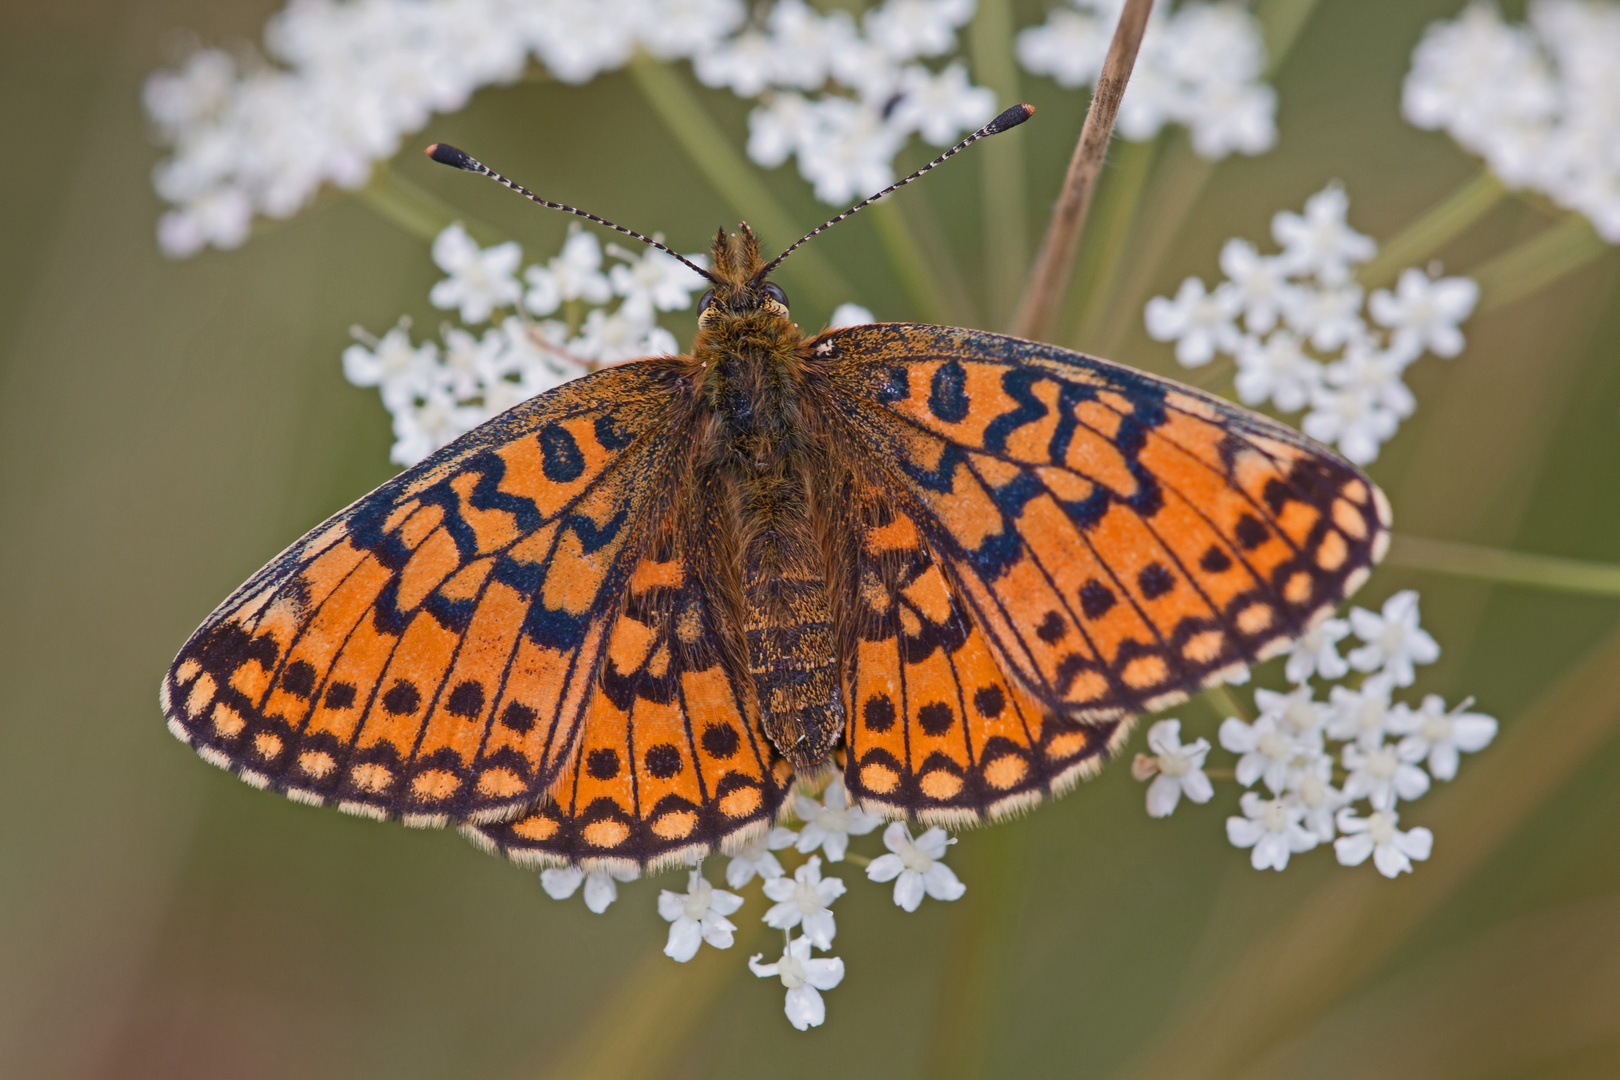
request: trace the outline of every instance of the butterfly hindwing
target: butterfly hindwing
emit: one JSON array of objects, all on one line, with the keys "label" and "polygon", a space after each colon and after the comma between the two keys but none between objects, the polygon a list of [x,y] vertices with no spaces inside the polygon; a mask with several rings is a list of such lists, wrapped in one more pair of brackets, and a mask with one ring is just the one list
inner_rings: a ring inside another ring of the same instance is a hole
[{"label": "butterfly hindwing", "polygon": [[865,806],[900,816],[952,825],[980,817],[999,817],[1063,789],[1105,762],[1107,751],[1127,733],[1125,721],[1082,724],[1055,715],[1003,672],[986,638],[947,579],[913,519],[895,507],[893,494],[869,487],[853,530],[858,544],[849,614],[850,642],[845,684],[847,727],[846,785]]},{"label": "butterfly hindwing", "polygon": [[1355,467],[1290,429],[1190,388],[1055,347],[970,330],[906,324],[878,324],[828,332],[808,345],[825,362],[842,426],[871,459],[884,464],[1003,667],[1046,707],[1075,720],[1104,721],[1162,709],[1235,669],[1280,651],[1356,589],[1388,545],[1388,501]]},{"label": "butterfly hindwing", "polygon": [[447,446],[314,529],[236,591],[187,642],[164,681],[162,700],[172,731],[210,761],[298,800],[421,824],[501,819],[518,812],[555,781],[570,756],[648,519],[668,493],[672,374],[657,361],[605,370],[523,403]]},{"label": "butterfly hindwing", "polygon": [[773,821],[791,785],[792,769],[765,736],[751,699],[745,664],[738,661],[736,629],[714,597],[710,534],[689,526],[671,529],[648,549],[632,571],[620,616],[609,632],[601,676],[585,719],[582,737],[548,796],[518,820],[466,828],[470,838],[523,864],[669,864],[718,848],[725,839],[746,830],[763,830]]}]

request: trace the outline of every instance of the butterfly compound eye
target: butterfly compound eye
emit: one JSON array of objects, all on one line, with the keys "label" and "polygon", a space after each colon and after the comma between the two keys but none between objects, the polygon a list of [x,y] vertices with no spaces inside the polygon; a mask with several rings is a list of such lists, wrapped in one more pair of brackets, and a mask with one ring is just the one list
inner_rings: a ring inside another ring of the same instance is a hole
[{"label": "butterfly compound eye", "polygon": [[705,291],[700,298],[698,303],[697,310],[699,317],[712,306],[715,296],[715,292],[712,288]]},{"label": "butterfly compound eye", "polygon": [[765,296],[778,303],[785,308],[789,307],[788,299],[784,291],[778,286],[772,282],[768,282],[763,285],[762,290]]}]

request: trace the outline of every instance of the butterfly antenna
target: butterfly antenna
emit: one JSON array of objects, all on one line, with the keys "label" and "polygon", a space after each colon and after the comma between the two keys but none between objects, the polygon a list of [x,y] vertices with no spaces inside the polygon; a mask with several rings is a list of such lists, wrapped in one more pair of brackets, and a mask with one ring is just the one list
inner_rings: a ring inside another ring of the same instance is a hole
[{"label": "butterfly antenna", "polygon": [[1030,118],[1036,109],[1033,105],[1020,104],[1007,109],[986,125],[968,136],[918,170],[869,197],[821,225],[795,242],[753,276],[755,281],[762,280],[791,253],[808,240],[909,183],[914,181],[979,140],[1009,130]]},{"label": "butterfly antenna", "polygon": [[714,274],[659,241],[590,213],[569,205],[547,200],[491,169],[459,149],[444,143],[437,143],[426,148],[427,155],[435,161],[461,170],[483,175],[543,206],[572,214],[634,238],[673,257],[706,279],[716,284],[720,283]]}]

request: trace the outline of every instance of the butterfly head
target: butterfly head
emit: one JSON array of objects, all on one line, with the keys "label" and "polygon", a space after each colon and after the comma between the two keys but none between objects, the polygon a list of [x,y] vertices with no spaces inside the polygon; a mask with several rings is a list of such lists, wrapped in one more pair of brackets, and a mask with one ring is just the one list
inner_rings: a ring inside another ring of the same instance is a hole
[{"label": "butterfly head", "polygon": [[712,244],[711,277],[715,283],[698,301],[698,319],[701,330],[714,332],[729,322],[759,318],[787,320],[789,312],[786,294],[780,287],[766,279],[762,268],[758,240],[745,222],[736,233],[729,234],[723,229],[718,231]]}]

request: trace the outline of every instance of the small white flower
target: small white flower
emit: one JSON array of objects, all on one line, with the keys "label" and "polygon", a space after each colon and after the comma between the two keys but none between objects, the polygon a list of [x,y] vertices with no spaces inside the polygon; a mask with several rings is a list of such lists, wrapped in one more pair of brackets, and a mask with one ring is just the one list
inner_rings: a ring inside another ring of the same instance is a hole
[{"label": "small white flower", "polygon": [[1260,716],[1274,720],[1279,730],[1292,738],[1308,737],[1322,728],[1327,719],[1328,707],[1314,700],[1310,687],[1298,686],[1286,692],[1277,692],[1258,687],[1254,692],[1254,700]]},{"label": "small white flower", "polygon": [[474,325],[485,322],[494,310],[513,305],[521,298],[523,291],[515,275],[522,258],[521,247],[515,242],[507,242],[482,250],[458,222],[439,233],[432,246],[433,261],[450,276],[433,285],[429,300],[440,309],[459,309],[463,322]]},{"label": "small white flower", "polygon": [[411,398],[392,410],[394,441],[390,459],[403,466],[413,465],[487,419],[481,409],[458,401],[441,379],[412,394]]},{"label": "small white flower", "polygon": [[1286,797],[1292,805],[1302,807],[1304,811],[1301,821],[1302,826],[1311,832],[1322,842],[1331,841],[1335,835],[1334,814],[1349,801],[1344,792],[1331,785],[1332,761],[1324,755],[1318,768],[1299,771],[1297,782]]},{"label": "small white flower", "polygon": [[956,46],[955,30],[971,19],[975,6],[974,0],[886,0],[883,4],[868,11],[863,19],[866,36],[896,60],[903,61],[916,57],[940,56],[953,51]]},{"label": "small white flower", "polygon": [[1358,607],[1350,611],[1350,622],[1357,636],[1366,644],[1351,651],[1348,657],[1349,664],[1358,671],[1371,672],[1381,669],[1389,673],[1395,686],[1410,686],[1415,680],[1414,664],[1431,664],[1440,656],[1440,647],[1433,637],[1419,626],[1419,596],[1415,590],[1401,590],[1387,599],[1379,615]]},{"label": "small white flower", "polygon": [[1371,259],[1376,252],[1377,245],[1371,238],[1355,231],[1347,225],[1348,196],[1339,184],[1333,184],[1307,199],[1303,215],[1281,210],[1273,217],[1272,230],[1275,241],[1283,247],[1282,261],[1292,273],[1315,275],[1324,285],[1335,286],[1349,282],[1353,266]]},{"label": "small white flower", "polygon": [[1392,810],[1398,800],[1410,801],[1424,795],[1430,787],[1430,776],[1415,765],[1412,750],[1404,754],[1395,746],[1381,744],[1368,748],[1349,743],[1343,750],[1342,761],[1349,774],[1344,786],[1344,793],[1351,801],[1366,798],[1375,810]]},{"label": "small white flower", "polygon": [[342,351],[342,364],[345,377],[357,387],[378,386],[386,408],[394,411],[432,384],[439,365],[439,352],[435,343],[412,344],[409,333],[410,320],[403,316],[396,325],[388,330],[380,339],[372,337],[356,326],[351,332],[358,342]]},{"label": "small white flower", "polygon": [[1231,353],[1236,349],[1240,336],[1233,321],[1242,308],[1243,301],[1238,289],[1225,282],[1209,293],[1200,279],[1188,276],[1179,288],[1173,300],[1161,296],[1150,299],[1145,308],[1146,330],[1157,341],[1177,340],[1176,358],[1185,368],[1205,365],[1219,352]]},{"label": "small white flower", "polygon": [[881,189],[894,181],[893,159],[904,140],[904,132],[888,123],[877,106],[840,97],[829,97],[808,104],[810,130],[796,148],[801,175],[813,185],[816,198],[836,206]]},{"label": "small white flower", "polygon": [[778,961],[771,964],[760,964],[763,954],[756,954],[749,959],[749,969],[758,977],[778,977],[787,989],[785,1012],[792,1025],[800,1031],[823,1024],[825,1018],[825,1004],[819,992],[830,990],[840,983],[844,974],[844,964],[840,958],[811,958],[811,940],[802,936],[790,941]]},{"label": "small white flower", "polygon": [[1365,679],[1356,690],[1337,685],[1330,690],[1330,711],[1325,730],[1328,737],[1340,741],[1353,741],[1367,748],[1382,744],[1387,731],[1391,710],[1392,679],[1388,674],[1380,673]]},{"label": "small white flower", "polygon": [[1403,832],[1397,829],[1398,814],[1393,811],[1376,811],[1367,818],[1357,817],[1351,808],[1346,807],[1339,812],[1337,823],[1339,830],[1345,835],[1334,842],[1336,856],[1341,865],[1352,866],[1361,865],[1371,854],[1376,868],[1383,876],[1393,879],[1403,872],[1412,872],[1412,861],[1425,861],[1432,852],[1433,833],[1428,828],[1419,827]]},{"label": "small white flower", "polygon": [[784,871],[773,852],[793,845],[798,835],[790,829],[775,828],[766,833],[757,834],[740,847],[728,863],[725,874],[727,883],[734,889],[742,888],[757,876],[766,881],[781,877]]},{"label": "small white flower", "polygon": [[1255,870],[1274,869],[1280,871],[1286,868],[1291,854],[1312,850],[1320,842],[1317,834],[1304,827],[1305,807],[1296,800],[1265,799],[1253,791],[1245,793],[1239,802],[1244,816],[1227,818],[1227,832],[1229,840],[1235,847],[1252,849],[1250,862]]},{"label": "small white flower", "polygon": [[743,899],[734,893],[714,889],[696,868],[689,873],[688,890],[683,894],[666,889],[661,891],[658,900],[658,914],[671,924],[664,954],[679,962],[687,962],[696,954],[702,942],[706,941],[715,948],[724,949],[731,947],[736,927],[726,918],[741,906]]},{"label": "small white flower", "polygon": [[772,38],[756,31],[746,31],[719,44],[715,47],[698,52],[692,59],[694,72],[700,82],[709,87],[729,87],[738,97],[756,97],[779,77],[782,52]]},{"label": "small white flower", "polygon": [[1337,651],[1337,643],[1350,633],[1350,625],[1347,619],[1330,618],[1322,621],[1299,639],[1286,661],[1285,676],[1290,683],[1305,683],[1314,675],[1326,680],[1335,680],[1348,673],[1349,664]]},{"label": "small white flower", "polygon": [[637,315],[651,315],[622,305],[619,309],[610,313],[602,308],[593,308],[587,314],[580,335],[568,343],[569,351],[579,357],[605,365],[655,355],[670,355],[679,352],[677,343],[669,332]]},{"label": "small white flower", "polygon": [[890,853],[873,860],[867,868],[868,879],[881,883],[895,880],[894,902],[909,913],[916,910],[925,894],[937,900],[950,901],[960,898],[965,892],[965,886],[942,861],[948,846],[956,842],[939,827],[931,827],[914,840],[904,822],[891,822],[885,830],[883,840]]},{"label": "small white flower", "polygon": [[767,898],[777,902],[765,914],[764,921],[773,928],[788,930],[803,923],[802,933],[817,949],[826,950],[830,948],[836,932],[835,918],[828,906],[847,890],[840,878],[821,878],[821,858],[813,856],[796,870],[793,879],[779,877],[765,882],[763,888]]},{"label": "small white flower", "polygon": [[1404,736],[1398,745],[1398,752],[1404,760],[1427,763],[1429,772],[1435,778],[1446,782],[1455,778],[1461,752],[1473,753],[1481,750],[1493,740],[1498,730],[1498,722],[1490,716],[1464,711],[1447,712],[1442,697],[1427,694],[1416,711],[1402,704],[1392,710],[1388,725],[1392,734]]},{"label": "small white flower", "polygon": [[1206,738],[1199,738],[1186,745],[1180,743],[1180,722],[1176,718],[1156,722],[1148,731],[1147,740],[1156,757],[1140,756],[1132,772],[1140,779],[1153,778],[1146,795],[1147,812],[1153,818],[1163,818],[1172,814],[1183,795],[1196,803],[1207,803],[1213,794],[1213,787],[1202,767],[1211,748]]},{"label": "small white flower", "polygon": [[1471,278],[1451,277],[1435,280],[1419,269],[1409,268],[1400,275],[1394,293],[1383,289],[1374,291],[1368,301],[1368,309],[1376,323],[1394,330],[1393,347],[1397,352],[1414,358],[1426,351],[1445,358],[1455,357],[1462,349],[1466,341],[1458,326],[1472,314],[1479,297],[1479,287]]},{"label": "small white flower", "polygon": [[881,823],[880,819],[857,806],[851,806],[842,777],[835,775],[824,790],[821,802],[801,794],[796,797],[794,813],[804,824],[796,845],[798,851],[807,855],[821,847],[830,863],[843,861],[850,836],[867,835]]},{"label": "small white flower", "polygon": [[[573,224],[561,252],[544,266],[534,265],[525,269],[524,278],[530,287],[523,297],[525,308],[537,315],[550,315],[564,302],[580,300],[588,304],[604,304],[611,298],[613,289],[608,277],[601,272],[603,259],[601,245],[595,235]],[[650,248],[650,254],[660,254]]]},{"label": "small white flower", "polygon": [[850,326],[867,324],[877,321],[870,310],[858,304],[851,302],[846,302],[835,308],[829,320],[828,329],[836,329]]},{"label": "small white flower", "polygon": [[1305,353],[1297,335],[1281,328],[1262,341],[1250,336],[1240,342],[1236,351],[1237,371],[1234,382],[1239,398],[1245,405],[1260,406],[1270,398],[1281,412],[1295,412],[1306,407],[1323,378],[1323,365]]},{"label": "small white flower", "polygon": [[816,136],[816,114],[810,102],[798,93],[773,93],[763,105],[752,110],[748,116],[749,137],[746,148],[749,158],[761,166],[772,168],[782,165],[802,146],[811,144]]},{"label": "small white flower", "polygon": [[1097,14],[1060,6],[1053,9],[1046,23],[1021,30],[1016,38],[1016,52],[1021,65],[1031,73],[1049,75],[1062,87],[1072,89],[1095,82],[1099,75],[1110,43],[1113,26]]},{"label": "small white flower", "polygon": [[1260,255],[1252,243],[1240,237],[1227,240],[1220,253],[1219,263],[1222,270],[1238,289],[1242,300],[1245,326],[1251,333],[1267,334],[1274,329],[1293,286],[1288,283],[1288,269],[1279,257]]},{"label": "small white flower", "polygon": [[[615,244],[610,244],[607,251],[622,262],[610,268],[608,277],[614,292],[624,298],[624,305],[635,309],[630,316],[651,323],[654,311],[686,310],[691,307],[693,293],[707,286],[706,280],[673,257],[657,249],[648,247],[640,254],[626,250]],[[704,255],[689,256],[698,266],[706,266],[707,260]]]},{"label": "small white flower", "polygon": [[617,882],[629,882],[639,878],[640,870],[616,866],[609,869],[598,868],[587,873],[576,865],[564,868],[552,868],[542,871],[540,876],[543,889],[554,899],[563,900],[570,898],[584,883],[584,899],[588,909],[597,914],[603,913],[617,898]]},{"label": "small white flower", "polygon": [[1296,758],[1303,754],[1319,754],[1322,749],[1322,734],[1318,729],[1295,731],[1283,729],[1277,715],[1262,715],[1252,724],[1230,716],[1220,725],[1218,736],[1222,747],[1241,756],[1236,767],[1236,779],[1247,788],[1260,779],[1276,795],[1287,789],[1290,769]]},{"label": "small white flower", "polygon": [[600,72],[617,68],[628,60],[636,44],[635,29],[614,4],[547,3],[536,5],[531,15],[533,22],[533,47],[555,78],[570,84],[585,84]]},{"label": "small white flower", "polygon": [[1377,394],[1360,385],[1338,388],[1323,385],[1313,389],[1310,411],[1301,419],[1301,428],[1305,434],[1319,441],[1335,445],[1348,460],[1359,465],[1369,464],[1377,458],[1382,444],[1394,436],[1400,425],[1400,416],[1382,404]]},{"label": "small white flower", "polygon": [[993,91],[972,85],[969,81],[966,64],[956,60],[937,75],[920,64],[908,65],[901,73],[899,89],[901,96],[890,112],[889,123],[905,131],[915,130],[927,141],[937,146],[950,146],[965,132],[977,129],[995,115],[995,95]]},{"label": "small white flower", "polygon": [[1328,287],[1299,287],[1285,293],[1281,301],[1283,316],[1289,327],[1308,340],[1315,349],[1326,351],[1335,350],[1367,337],[1367,328],[1361,313],[1364,293],[1360,285],[1347,284]]},{"label": "small white flower", "polygon": [[[1195,152],[1216,160],[1236,151],[1251,154],[1263,152],[1276,141],[1274,89],[1258,80],[1266,63],[1260,21],[1237,4],[1183,3],[1171,14],[1167,6],[1157,7],[1148,23],[1133,74],[1121,105],[1117,129],[1122,138],[1141,140],[1155,137],[1166,122],[1187,125]],[[1020,31],[1016,43],[1017,59],[1031,73],[1049,75],[1066,89],[1096,83],[1122,6],[1115,0],[1081,0],[1072,7],[1058,6],[1044,24]]]},{"label": "small white flower", "polygon": [[1558,203],[1586,215],[1606,241],[1620,244],[1620,160],[1612,149],[1620,143],[1620,111],[1614,108],[1620,82],[1613,59],[1620,54],[1620,22],[1611,3],[1570,0],[1540,0],[1529,5],[1527,24],[1507,24],[1495,4],[1472,2],[1453,20],[1431,23],[1412,55],[1412,66],[1403,88],[1403,114],[1419,128],[1445,128],[1462,146],[1480,155],[1507,186],[1542,191]]},{"label": "small white flower", "polygon": [[1376,349],[1371,342],[1357,341],[1348,345],[1341,359],[1327,365],[1324,371],[1324,383],[1341,390],[1364,391],[1377,407],[1401,419],[1409,417],[1416,409],[1416,399],[1402,380],[1402,374],[1409,361],[1403,354]]},{"label": "small white flower", "polygon": [[714,49],[747,18],[747,9],[742,0],[665,0],[659,6],[656,18],[645,18],[638,21],[636,28],[641,44],[654,55],[664,59],[700,56]]}]

